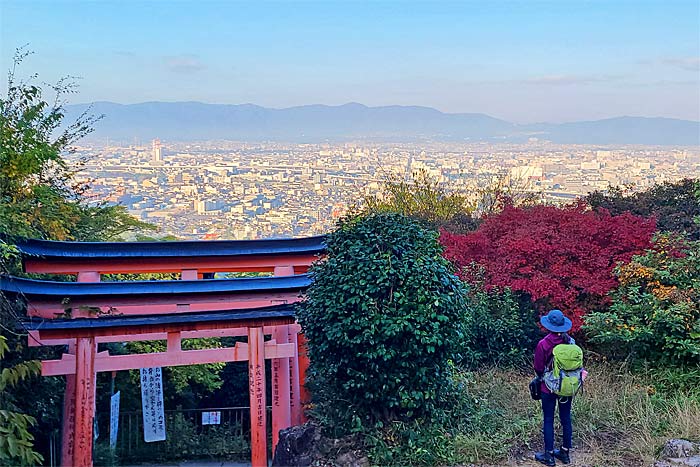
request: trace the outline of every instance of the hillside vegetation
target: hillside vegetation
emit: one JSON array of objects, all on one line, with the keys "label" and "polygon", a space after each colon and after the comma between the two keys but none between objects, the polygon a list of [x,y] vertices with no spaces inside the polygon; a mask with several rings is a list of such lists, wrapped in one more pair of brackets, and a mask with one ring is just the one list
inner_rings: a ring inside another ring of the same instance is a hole
[{"label": "hillside vegetation", "polygon": [[[542,450],[540,407],[527,393],[533,348],[544,334],[537,326],[539,315],[558,307],[574,320],[574,335],[585,350],[589,378],[574,404],[575,459],[579,465],[650,465],[667,438],[700,439],[700,243],[693,237],[700,205],[700,182],[688,179],[635,195],[616,190],[562,207],[525,204],[517,207],[506,199],[500,208],[478,218],[456,195],[419,175],[413,183],[389,180],[386,192],[368,198],[366,204],[341,222],[330,238],[328,257],[312,269],[317,282],[311,287],[300,321],[308,335],[311,355],[324,354],[312,360],[313,416],[327,437],[344,439],[348,450],[361,453],[374,465],[462,465],[470,463],[499,465],[531,459],[533,451]],[[438,247],[451,263],[428,275],[443,286],[439,288],[422,279]],[[634,206],[634,199],[645,199],[644,210],[608,209],[604,206]],[[460,313],[447,314],[457,296],[464,303]],[[342,464],[342,456],[330,454],[321,462]],[[433,339],[452,351],[437,352]],[[322,333],[315,319],[324,316]],[[443,294],[453,299],[443,303]]]}]

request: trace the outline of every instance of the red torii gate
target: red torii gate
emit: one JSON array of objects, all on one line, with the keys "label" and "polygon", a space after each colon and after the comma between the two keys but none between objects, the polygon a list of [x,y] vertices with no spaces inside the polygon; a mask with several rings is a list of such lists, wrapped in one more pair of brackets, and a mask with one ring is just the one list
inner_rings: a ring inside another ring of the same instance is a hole
[{"label": "red torii gate", "polygon": [[[68,345],[69,351],[59,360],[42,362],[42,375],[67,375],[63,423],[62,466],[92,466],[92,434],[96,372],[158,366],[171,366],[248,360],[251,409],[251,454],[253,467],[267,466],[267,449],[264,358],[272,358],[273,413],[273,453],[280,429],[303,422],[302,402],[309,401],[303,383],[308,362],[298,325],[294,324],[292,304],[310,283],[304,272],[324,251],[323,236],[298,239],[239,241],[98,243],[56,242],[29,240],[18,244],[25,271],[35,273],[77,274],[78,283],[39,281],[6,277],[0,279],[0,290],[20,294],[27,299],[31,345]],[[97,353],[97,343],[167,339],[167,352],[110,357],[107,352]],[[248,335],[248,343],[231,348],[182,351],[180,339]],[[181,273],[182,281],[99,282],[103,273]],[[275,277],[202,280],[205,274],[242,271],[271,271]],[[272,335],[272,340],[264,342],[264,334]]]}]

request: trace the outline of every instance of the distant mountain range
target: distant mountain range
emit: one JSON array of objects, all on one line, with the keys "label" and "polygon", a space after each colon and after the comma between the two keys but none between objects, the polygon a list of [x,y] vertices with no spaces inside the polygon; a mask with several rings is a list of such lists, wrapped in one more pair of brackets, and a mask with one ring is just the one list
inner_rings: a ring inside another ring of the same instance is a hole
[{"label": "distant mountain range", "polygon": [[[358,140],[395,141],[466,141],[521,142],[534,138],[560,143],[609,145],[622,144],[696,146],[700,143],[700,122],[664,118],[624,117],[559,124],[539,124],[519,125],[478,113],[444,113],[430,107],[408,106],[369,107],[355,102],[339,106],[311,105],[279,109],[266,108],[250,104],[237,105],[209,104],[194,102],[151,102],[125,105],[108,102],[97,102],[92,105],[91,113],[106,116],[97,125],[93,136],[127,142],[157,138],[172,141],[227,140],[313,142]],[[89,107],[86,103],[67,106],[66,115],[69,122]]]}]

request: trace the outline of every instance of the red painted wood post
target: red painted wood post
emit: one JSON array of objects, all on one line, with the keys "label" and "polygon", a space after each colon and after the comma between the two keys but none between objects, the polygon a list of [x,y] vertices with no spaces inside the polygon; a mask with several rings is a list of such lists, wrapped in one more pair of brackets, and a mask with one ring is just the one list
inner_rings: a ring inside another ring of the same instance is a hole
[{"label": "red painted wood post", "polygon": [[[298,355],[290,360],[289,368],[290,372],[290,403],[291,425],[300,425],[302,422],[302,409],[300,401],[300,387]],[[274,271],[274,276],[294,275],[294,266],[275,266]],[[293,343],[296,349],[297,345],[297,332],[288,332],[289,339],[287,342]]]},{"label": "red painted wood post", "polygon": [[[76,374],[66,375],[66,386],[64,394],[62,425],[61,467],[71,467],[74,465],[75,429]],[[96,271],[85,271],[78,273],[77,282],[100,282],[100,273]],[[76,347],[75,340],[68,345],[68,354],[76,354]],[[95,379],[93,379],[93,384],[95,383]]]},{"label": "red painted wood post", "polygon": [[[272,453],[274,454],[279,438],[279,431],[291,426],[290,385],[290,358],[277,358],[272,360]],[[277,326],[273,332],[273,338],[279,344],[287,343],[289,339],[288,332],[289,326]]]},{"label": "red painted wood post", "polygon": [[274,269],[274,273],[273,271],[274,276],[289,276],[294,275],[294,267],[292,266],[275,266]]},{"label": "red painted wood post", "polygon": [[251,467],[267,467],[267,444],[266,419],[265,374],[264,341],[263,327],[253,327],[248,329],[248,336],[249,358],[248,364],[249,376],[250,412],[251,428]]},{"label": "red painted wood post", "polygon": [[[272,451],[273,455],[279,439],[279,431],[292,425],[291,402],[291,389],[290,358],[284,358],[282,359],[273,359],[271,363],[272,367]],[[289,342],[289,326],[277,326],[273,332],[273,338],[280,344]],[[273,274],[276,276],[287,276],[294,275],[294,266],[289,265],[287,266],[275,266]]]},{"label": "red painted wood post", "polygon": [[75,397],[75,429],[73,467],[92,467],[93,427],[95,412],[95,371],[94,364],[96,349],[95,338],[76,338],[76,374]]},{"label": "red painted wood post", "polygon": [[198,280],[199,277],[198,272],[196,269],[183,269],[181,273],[181,280]]},{"label": "red painted wood post", "polygon": [[299,392],[301,411],[301,423],[305,423],[307,420],[305,413],[305,408],[310,404],[311,400],[310,393],[306,386],[306,373],[309,366],[309,360],[307,355],[306,340],[303,334],[299,332],[297,343],[298,353],[299,377]]},{"label": "red painted wood post", "polygon": [[95,271],[84,271],[86,272],[82,272],[78,273],[77,282],[100,282],[100,273]]},{"label": "red painted wood post", "polygon": [[167,352],[178,352],[182,350],[181,343],[181,332],[167,332]]},{"label": "red painted wood post", "polygon": [[298,358],[298,333],[290,331],[289,334],[289,342],[294,343],[295,355],[291,360],[290,365],[290,376],[291,390],[290,399],[291,417],[292,425],[296,426],[302,424],[302,409],[300,399],[299,359]]},{"label": "red painted wood post", "polygon": [[[72,467],[74,462],[75,417],[75,402],[76,380],[75,374],[66,375],[66,385],[64,394],[62,424],[62,437],[61,460],[61,467]],[[75,355],[76,349],[75,338],[72,343],[68,344],[68,353]]]}]

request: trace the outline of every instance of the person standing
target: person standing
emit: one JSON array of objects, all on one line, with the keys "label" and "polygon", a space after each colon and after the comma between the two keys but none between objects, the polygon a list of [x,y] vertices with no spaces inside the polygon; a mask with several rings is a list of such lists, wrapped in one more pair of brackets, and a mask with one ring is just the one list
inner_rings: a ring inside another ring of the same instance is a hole
[{"label": "person standing", "polygon": [[[559,309],[553,309],[546,315],[541,317],[540,322],[543,327],[549,331],[548,335],[539,341],[534,354],[534,370],[540,381],[541,399],[543,418],[544,451],[535,454],[535,460],[550,467],[556,465],[555,458],[566,464],[570,464],[570,451],[572,444],[572,425],[571,412],[573,396],[563,397],[552,392],[544,382],[545,373],[552,370],[553,358],[553,351],[556,346],[562,344],[575,344],[574,340],[566,333],[572,328],[572,321],[568,318]],[[558,404],[559,416],[563,431],[563,437],[561,449],[554,449],[554,414]]]}]

